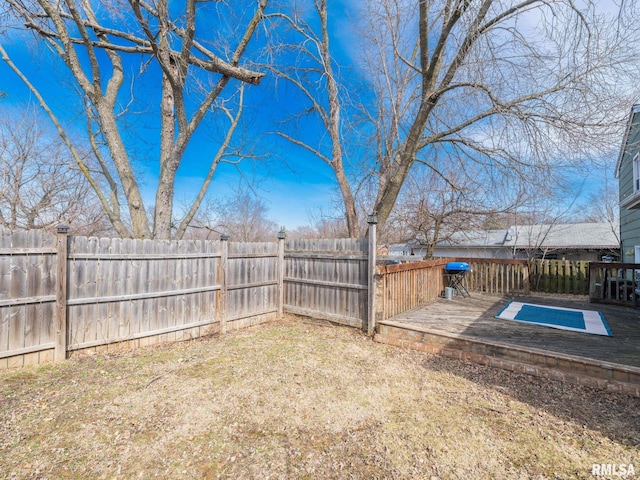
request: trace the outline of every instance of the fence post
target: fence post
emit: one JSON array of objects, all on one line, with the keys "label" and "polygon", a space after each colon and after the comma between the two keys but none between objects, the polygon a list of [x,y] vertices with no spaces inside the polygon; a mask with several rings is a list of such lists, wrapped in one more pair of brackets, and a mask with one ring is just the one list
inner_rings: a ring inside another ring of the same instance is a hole
[{"label": "fence post", "polygon": [[229,235],[223,234],[220,236],[221,246],[221,257],[218,272],[219,276],[220,290],[220,334],[226,334],[226,321],[227,299],[227,280],[228,258],[228,245]]},{"label": "fence post", "polygon": [[278,318],[282,318],[284,314],[284,275],[285,271],[284,264],[284,246],[286,235],[284,228],[277,233],[278,243],[277,272],[278,289],[277,306],[277,312]]},{"label": "fence post", "polygon": [[523,268],[523,282],[524,294],[529,295],[531,291],[531,286],[530,282],[531,276],[531,267],[532,263],[529,259],[525,261]]},{"label": "fence post", "polygon": [[369,242],[368,247],[368,295],[367,324],[367,335],[372,336],[375,330],[375,313],[376,304],[375,300],[376,294],[376,284],[375,280],[376,260],[377,249],[376,240],[376,234],[377,216],[375,213],[368,215],[367,221],[369,226],[368,229],[368,238]]},{"label": "fence post", "polygon": [[68,249],[68,233],[69,227],[65,225],[61,225],[57,227],[57,237],[56,246],[57,250],[56,293],[55,332],[55,340],[54,361],[65,360],[67,355],[68,335],[67,312],[67,271]]}]

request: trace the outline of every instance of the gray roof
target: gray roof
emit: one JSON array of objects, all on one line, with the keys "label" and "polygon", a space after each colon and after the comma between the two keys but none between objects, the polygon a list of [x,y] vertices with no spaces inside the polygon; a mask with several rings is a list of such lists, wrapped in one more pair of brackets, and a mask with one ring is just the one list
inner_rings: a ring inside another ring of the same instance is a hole
[{"label": "gray roof", "polygon": [[520,248],[538,247],[543,248],[577,248],[588,249],[619,248],[618,225],[612,226],[607,223],[578,223],[574,224],[535,225],[512,227],[515,234],[504,245]]},{"label": "gray roof", "polygon": [[618,226],[605,223],[575,223],[573,224],[536,225],[523,225],[513,226],[508,229],[481,231],[456,232],[450,240],[439,242],[438,246],[442,247],[451,246],[462,247],[487,248],[506,247],[523,249],[528,248],[561,248],[584,249],[619,249]]},{"label": "gray roof", "polygon": [[510,230],[502,229],[500,230],[484,230],[462,231],[454,232],[450,237],[450,239],[439,243],[439,245],[445,245],[469,247],[498,247],[503,246]]}]

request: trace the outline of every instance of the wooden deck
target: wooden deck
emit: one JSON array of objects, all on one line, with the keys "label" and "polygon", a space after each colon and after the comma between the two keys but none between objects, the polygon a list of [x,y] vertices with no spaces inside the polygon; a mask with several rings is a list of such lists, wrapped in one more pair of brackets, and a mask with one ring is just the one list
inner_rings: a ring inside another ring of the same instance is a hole
[{"label": "wooden deck", "polygon": [[[585,296],[558,296],[540,295],[499,297],[473,293],[470,298],[439,299],[379,323],[376,336],[377,341],[423,350],[541,376],[548,376],[586,385],[620,391],[640,396],[640,311],[623,307],[590,304]],[[612,337],[578,333],[498,319],[494,316],[511,300],[570,308],[597,310],[602,312],[613,333]]]}]

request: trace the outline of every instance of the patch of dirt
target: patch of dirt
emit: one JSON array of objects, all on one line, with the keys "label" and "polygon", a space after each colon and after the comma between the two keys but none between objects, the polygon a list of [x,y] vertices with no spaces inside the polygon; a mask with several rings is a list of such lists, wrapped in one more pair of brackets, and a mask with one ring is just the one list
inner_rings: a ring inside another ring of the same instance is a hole
[{"label": "patch of dirt", "polygon": [[78,357],[63,363],[0,373],[0,479],[61,478],[383,478],[592,479],[592,464],[633,464],[640,477],[640,399],[580,387],[377,344],[355,330],[291,316],[285,320],[211,338],[147,348],[127,353]]}]

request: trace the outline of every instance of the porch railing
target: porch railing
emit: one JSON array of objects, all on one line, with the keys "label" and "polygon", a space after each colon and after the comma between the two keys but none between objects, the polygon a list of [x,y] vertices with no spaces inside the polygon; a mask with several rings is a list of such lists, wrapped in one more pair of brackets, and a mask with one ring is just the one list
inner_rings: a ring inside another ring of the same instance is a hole
[{"label": "porch railing", "polygon": [[[536,279],[526,260],[507,259],[451,258],[391,265],[377,266],[376,296],[377,300],[376,322],[384,320],[425,304],[439,297],[447,285],[445,266],[450,261],[468,262],[471,268],[465,277],[466,286],[471,293],[480,292],[489,294],[502,295],[513,293],[528,294],[532,291],[547,291],[535,288],[534,283]],[[636,288],[640,289],[640,264],[608,263],[595,263],[591,262],[586,273],[582,265],[572,268],[557,269],[538,266],[540,274],[556,280],[544,284],[558,287],[548,291],[554,293],[564,293],[585,294],[587,289],[582,286],[583,282],[588,284],[588,291],[591,302],[616,304],[630,306],[640,302],[640,294],[635,294]],[[582,279],[588,275],[588,282]]]},{"label": "porch railing", "polygon": [[381,321],[417,307],[437,298],[444,289],[444,267],[449,260],[429,260],[427,261],[406,263],[402,264],[378,266],[377,270],[376,295],[378,308],[376,314],[376,321]]},{"label": "porch railing", "polygon": [[527,262],[522,260],[462,258],[449,258],[400,264],[378,266],[376,300],[378,307],[376,314],[376,321],[382,321],[427,303],[439,297],[447,284],[445,273],[445,265],[452,261],[463,261],[469,263],[471,268],[465,280],[469,292],[483,292],[491,294],[529,293],[529,272]]},{"label": "porch railing", "polygon": [[636,289],[640,288],[640,264],[630,263],[606,263],[592,262],[589,266],[589,292],[590,302],[632,306],[636,303]]}]

